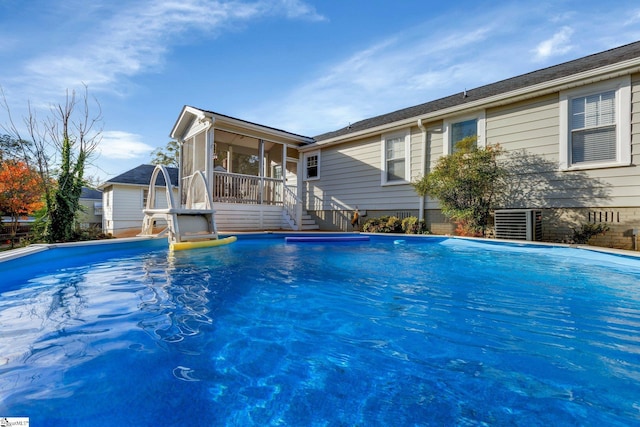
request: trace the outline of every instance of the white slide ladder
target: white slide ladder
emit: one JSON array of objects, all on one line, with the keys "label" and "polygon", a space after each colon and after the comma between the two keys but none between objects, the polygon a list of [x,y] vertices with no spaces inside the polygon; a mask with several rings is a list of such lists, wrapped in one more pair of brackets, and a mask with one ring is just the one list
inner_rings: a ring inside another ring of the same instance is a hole
[{"label": "white slide ladder", "polygon": [[[167,170],[164,165],[157,165],[152,174],[149,186],[146,206],[143,210],[144,216],[140,236],[157,236],[168,232],[169,244],[200,240],[218,240],[218,235],[211,196],[207,186],[207,182],[202,171],[197,171],[188,181],[186,202],[184,207],[177,207],[173,192],[173,187]],[[166,185],[167,208],[156,208],[156,179],[161,172]],[[162,220],[167,223],[167,228],[158,233],[154,233],[154,224],[158,220]],[[204,197],[196,197],[197,189],[199,195]]]}]

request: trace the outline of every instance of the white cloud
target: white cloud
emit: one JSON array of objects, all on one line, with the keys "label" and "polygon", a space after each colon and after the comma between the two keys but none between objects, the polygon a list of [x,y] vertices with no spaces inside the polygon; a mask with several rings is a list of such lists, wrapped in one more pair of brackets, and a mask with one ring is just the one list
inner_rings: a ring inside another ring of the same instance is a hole
[{"label": "white cloud", "polygon": [[280,6],[285,13],[285,16],[292,19],[303,19],[311,21],[325,21],[328,19],[326,17],[318,13],[313,6],[311,6],[302,1],[298,0],[280,0]]},{"label": "white cloud", "polygon": [[[491,33],[493,26],[477,26],[473,31],[465,29],[442,38],[430,32],[412,31],[397,34],[363,49],[321,71],[319,76],[292,90],[285,102],[280,103],[277,109],[266,105],[259,111],[242,112],[251,119],[259,121],[269,117],[270,123],[287,130],[312,136],[325,131],[339,128],[371,116],[428,101],[425,91],[440,91],[454,80],[476,82],[488,77],[492,73],[478,73],[475,67],[459,61],[461,56],[467,56]],[[460,83],[460,91],[464,90],[464,84]]]},{"label": "white cloud", "polygon": [[574,31],[573,29],[567,26],[564,26],[550,38],[538,44],[534,50],[536,61],[543,61],[553,56],[556,56],[564,54],[571,50],[573,47],[571,44],[571,37]]},{"label": "white cloud", "polygon": [[634,11],[630,11],[628,15],[627,19],[623,24],[623,26],[630,26],[640,22],[640,10],[636,10]]},{"label": "white cloud", "polygon": [[237,30],[237,26],[252,20],[273,16],[284,16],[290,19],[317,21],[326,20],[313,7],[300,0],[281,0],[275,1],[261,0],[252,2],[233,0],[177,0],[133,2],[128,9],[121,5],[113,8],[113,14],[105,19],[105,11],[97,9],[101,14],[88,17],[89,30],[83,29],[79,38],[70,39],[59,48],[29,59],[24,65],[24,71],[19,82],[30,88],[27,92],[40,95],[44,93],[57,94],[66,89],[77,87],[84,83],[94,91],[122,91],[124,86],[117,83],[125,78],[156,70],[162,66],[166,55],[171,48],[187,41],[187,37],[200,37],[204,34],[213,36],[226,29]]},{"label": "white cloud", "polygon": [[140,141],[141,136],[121,131],[106,131],[102,133],[102,139],[97,150],[101,157],[112,159],[132,159],[143,156],[149,157],[154,148]]}]

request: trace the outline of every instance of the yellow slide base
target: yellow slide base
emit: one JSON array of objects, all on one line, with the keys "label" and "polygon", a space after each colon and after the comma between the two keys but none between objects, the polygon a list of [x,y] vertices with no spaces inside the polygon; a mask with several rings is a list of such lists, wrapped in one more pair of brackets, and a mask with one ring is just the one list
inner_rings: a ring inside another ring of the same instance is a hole
[{"label": "yellow slide base", "polygon": [[190,242],[183,242],[171,243],[169,249],[173,251],[193,249],[201,248],[212,247],[229,244],[235,242],[237,239],[236,235],[224,238],[215,240],[198,241]]}]

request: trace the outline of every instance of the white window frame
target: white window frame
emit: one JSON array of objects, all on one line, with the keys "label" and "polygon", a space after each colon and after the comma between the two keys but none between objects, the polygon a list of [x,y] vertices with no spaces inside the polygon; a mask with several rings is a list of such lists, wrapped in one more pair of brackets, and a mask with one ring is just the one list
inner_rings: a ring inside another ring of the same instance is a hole
[{"label": "white window frame", "polygon": [[148,188],[142,188],[141,191],[141,199],[142,209],[146,209],[146,206],[147,200],[149,196],[149,192]]},{"label": "white window frame", "polygon": [[475,119],[477,123],[477,138],[476,147],[481,148],[486,146],[486,114],[484,110],[471,114],[452,117],[444,120],[443,125],[444,129],[443,134],[443,155],[448,155],[453,153],[453,141],[451,141],[451,126],[456,123],[462,122]]},{"label": "white window frame", "polygon": [[[409,129],[404,129],[404,130],[387,133],[382,135],[381,140],[381,185],[383,186],[408,184],[410,179],[411,164],[410,135]],[[395,139],[399,138],[404,140],[405,178],[400,180],[393,180],[389,181],[387,178],[387,151],[386,147],[388,139]]]},{"label": "white window frame", "polygon": [[[309,152],[304,154],[303,158],[304,178],[305,181],[309,181],[316,180],[320,179],[320,171],[321,161],[320,150]],[[308,174],[307,162],[308,158],[313,156],[317,156],[317,174],[313,177],[309,177]]]},{"label": "white window frame", "polygon": [[[559,170],[579,170],[626,166],[631,165],[631,80],[629,75],[623,77],[576,89],[561,92],[559,107],[560,112],[559,141]],[[616,153],[616,159],[607,161],[576,164],[572,164],[571,159],[570,132],[570,101],[574,98],[605,92],[615,90]]]}]

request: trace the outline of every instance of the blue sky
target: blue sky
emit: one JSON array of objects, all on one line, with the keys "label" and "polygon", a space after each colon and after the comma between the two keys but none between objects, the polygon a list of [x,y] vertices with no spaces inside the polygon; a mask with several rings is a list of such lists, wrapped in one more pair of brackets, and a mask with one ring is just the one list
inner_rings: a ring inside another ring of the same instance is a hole
[{"label": "blue sky", "polygon": [[[66,90],[81,90],[84,83],[100,103],[104,120],[100,154],[93,159],[89,173],[103,181],[151,159],[150,151],[169,142],[169,132],[185,104],[309,136],[341,128],[351,122],[403,108],[640,40],[640,5],[635,1],[517,1],[335,0],[315,1],[293,0],[124,0],[0,0],[0,84],[14,118],[24,116],[28,102],[45,117],[51,104],[63,103]],[[0,108],[0,124],[7,124],[7,112]]]}]

